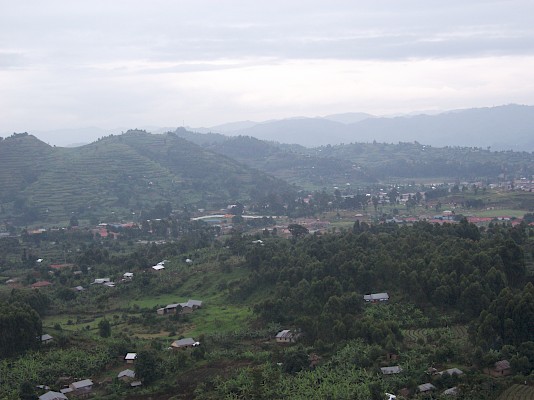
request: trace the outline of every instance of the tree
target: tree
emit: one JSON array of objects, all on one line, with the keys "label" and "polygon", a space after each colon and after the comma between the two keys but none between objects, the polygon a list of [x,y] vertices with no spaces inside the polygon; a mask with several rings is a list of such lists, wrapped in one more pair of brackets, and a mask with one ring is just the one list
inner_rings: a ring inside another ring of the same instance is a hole
[{"label": "tree", "polygon": [[159,367],[161,363],[157,354],[154,350],[143,350],[139,352],[136,359],[135,370],[136,377],[140,379],[143,383],[148,384],[156,380],[158,376],[159,372]]},{"label": "tree", "polygon": [[8,304],[0,303],[0,357],[7,357],[19,354],[29,349],[36,348],[39,346],[42,333],[42,323],[40,318],[36,311],[26,304],[16,303]]},{"label": "tree", "polygon": [[69,226],[72,227],[79,226],[79,222],[77,217],[75,216],[77,215],[72,215],[70,219]]},{"label": "tree", "polygon": [[307,353],[300,347],[297,348],[289,349],[284,355],[283,367],[285,372],[292,374],[296,373],[307,367],[309,363],[309,359]]},{"label": "tree", "polygon": [[104,338],[110,337],[111,335],[111,327],[110,322],[106,319],[101,319],[98,325],[99,331],[99,335]]},{"label": "tree", "polygon": [[309,233],[309,230],[305,227],[301,225],[297,224],[288,224],[288,229],[294,238],[298,238],[304,236]]}]

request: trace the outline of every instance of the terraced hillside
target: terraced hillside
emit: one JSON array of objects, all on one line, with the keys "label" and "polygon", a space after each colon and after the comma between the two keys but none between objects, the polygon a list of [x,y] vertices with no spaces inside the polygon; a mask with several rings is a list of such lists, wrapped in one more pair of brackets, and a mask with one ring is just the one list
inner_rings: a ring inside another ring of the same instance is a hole
[{"label": "terraced hillside", "polygon": [[73,214],[84,217],[109,215],[112,211],[120,215],[152,208],[158,202],[169,202],[174,206],[189,204],[205,207],[225,205],[232,201],[248,199],[252,190],[257,197],[281,190],[292,190],[286,183],[254,170],[224,156],[213,153],[172,134],[152,135],[142,131],[130,131],[123,135],[106,137],[92,144],[77,148],[58,148],[49,146],[30,135],[17,135],[0,141],[0,155],[3,166],[0,172],[0,200],[5,216],[20,218],[23,222],[42,221],[54,222],[67,219]]}]

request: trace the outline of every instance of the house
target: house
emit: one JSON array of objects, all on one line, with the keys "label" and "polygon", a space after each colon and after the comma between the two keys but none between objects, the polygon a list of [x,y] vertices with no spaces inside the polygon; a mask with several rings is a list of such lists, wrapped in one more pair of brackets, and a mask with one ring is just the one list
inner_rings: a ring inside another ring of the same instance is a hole
[{"label": "house", "polygon": [[142,382],[140,381],[133,381],[135,382],[131,382],[130,385],[132,387],[137,387],[142,385]]},{"label": "house", "polygon": [[137,353],[127,353],[125,357],[124,358],[127,364],[133,364],[137,357]]},{"label": "house", "polygon": [[111,282],[111,279],[109,278],[96,278],[92,284],[103,284]]},{"label": "house", "polygon": [[189,299],[187,303],[187,306],[191,307],[194,310],[198,308],[201,308],[203,303],[202,301],[198,300]]},{"label": "house", "polygon": [[492,376],[498,377],[499,376],[506,376],[511,374],[511,368],[510,364],[508,360],[503,360],[499,361],[494,364],[494,368],[488,370],[487,372]]},{"label": "house", "polygon": [[169,313],[175,314],[179,312],[181,314],[187,314],[191,313],[195,310],[202,307],[203,302],[199,300],[193,300],[191,299],[186,302],[170,304],[164,307],[157,310],[157,314],[160,315],[171,314]]},{"label": "house", "polygon": [[366,302],[370,302],[372,303],[388,301],[389,297],[388,293],[374,293],[372,294],[368,294],[363,296],[363,297]]},{"label": "house", "polygon": [[62,400],[69,399],[62,393],[53,391],[49,391],[43,394],[44,395],[39,396],[39,400]]},{"label": "house", "polygon": [[40,281],[31,285],[31,286],[33,289],[37,289],[47,287],[52,285],[52,283],[48,281]]},{"label": "house", "polygon": [[160,308],[157,310],[157,314],[159,315],[170,314],[170,313],[174,314],[177,312],[178,306],[181,304],[177,303],[173,303],[175,304],[170,304],[162,308]]},{"label": "house", "polygon": [[73,288],[75,291],[80,292],[84,291],[86,289],[81,286],[75,286],[77,287]]},{"label": "house", "polygon": [[297,339],[299,335],[294,333],[289,330],[283,330],[279,332],[278,332],[276,336],[275,337],[277,343],[294,343]]},{"label": "house", "polygon": [[426,384],[422,384],[417,387],[419,392],[423,393],[426,392],[431,391],[436,389],[436,387],[430,383],[424,383]]},{"label": "house", "polygon": [[48,344],[52,342],[53,341],[53,337],[52,336],[48,334],[43,334],[45,335],[41,335],[41,343],[44,344]]},{"label": "house", "polygon": [[93,382],[89,379],[85,379],[85,380],[74,382],[69,385],[69,388],[72,389],[72,393],[77,396],[84,397],[89,395],[91,391],[93,386]]},{"label": "house", "polygon": [[159,265],[152,266],[152,269],[156,271],[159,271],[164,269],[166,268],[162,265],[158,264]]},{"label": "house", "polygon": [[388,375],[401,373],[402,369],[400,366],[393,366],[391,367],[384,367],[380,368],[381,371],[383,375]]},{"label": "house", "polygon": [[133,279],[134,274],[130,272],[127,272],[123,274],[123,279],[129,280]]},{"label": "house", "polygon": [[190,347],[195,347],[201,344],[192,338],[183,338],[172,342],[171,347],[174,349],[184,349]]},{"label": "house", "polygon": [[50,267],[51,269],[56,270],[61,270],[66,268],[70,268],[74,267],[74,264],[70,263],[65,263],[63,264],[51,264]]},{"label": "house", "polygon": [[458,395],[458,389],[457,387],[454,387],[447,389],[441,393],[443,393],[443,395],[450,395],[454,396]]},{"label": "house", "polygon": [[197,309],[202,307],[202,301],[189,299],[187,302],[178,304],[181,306],[181,313],[183,314],[187,314],[192,312]]},{"label": "house", "polygon": [[127,369],[122,371],[117,375],[117,378],[122,381],[129,381],[135,379],[135,373],[133,370]]},{"label": "house", "polygon": [[458,375],[458,376],[463,374],[463,371],[457,368],[451,368],[437,373],[440,375],[442,375],[445,373],[452,376],[454,374]]}]

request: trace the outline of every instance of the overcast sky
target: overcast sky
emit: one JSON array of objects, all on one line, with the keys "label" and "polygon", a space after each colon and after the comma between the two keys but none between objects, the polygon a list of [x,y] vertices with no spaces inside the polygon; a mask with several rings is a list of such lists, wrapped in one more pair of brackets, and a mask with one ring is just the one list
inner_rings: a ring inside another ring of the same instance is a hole
[{"label": "overcast sky", "polygon": [[390,114],[422,110],[442,110],[516,103],[534,105],[534,0],[475,1],[389,0],[350,1],[162,0],[82,0],[0,0],[0,132],[15,132],[96,126],[103,128],[154,126],[209,126],[237,120],[262,120],[295,116],[314,116],[346,112]]}]

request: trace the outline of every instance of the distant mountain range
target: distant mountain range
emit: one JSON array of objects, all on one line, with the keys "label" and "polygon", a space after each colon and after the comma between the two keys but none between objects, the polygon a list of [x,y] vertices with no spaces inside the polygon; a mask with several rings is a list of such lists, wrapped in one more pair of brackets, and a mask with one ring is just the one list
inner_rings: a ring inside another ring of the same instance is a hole
[{"label": "distant mountain range", "polygon": [[319,118],[296,118],[255,123],[249,121],[239,122],[208,128],[190,129],[201,133],[212,132],[223,133],[227,135],[245,135],[264,140],[298,144],[308,147],[346,143],[369,143],[374,141],[387,143],[412,142],[441,147],[449,146],[490,147],[495,150],[509,150],[534,151],[534,106],[506,105],[499,107],[467,109],[444,112],[436,115],[423,114],[394,117],[378,117],[362,113],[337,114]]},{"label": "distant mountain range", "polygon": [[[464,109],[438,113],[429,111],[398,116],[377,116],[359,112],[336,114],[313,118],[299,117],[258,122],[252,121],[237,121],[210,127],[185,127],[189,131],[204,133],[216,133],[232,136],[244,135],[254,137],[258,139],[289,144],[297,144],[308,147],[346,143],[371,143],[375,141],[384,143],[417,142],[427,145],[443,147],[448,146],[463,146],[487,148],[498,150],[534,151],[534,106],[518,105],[513,104],[495,107]],[[28,132],[46,143],[59,146],[70,147],[91,143],[101,137],[126,131],[126,128],[107,130],[96,127]],[[174,131],[177,127],[142,127],[143,130],[153,133],[162,133]]]}]

